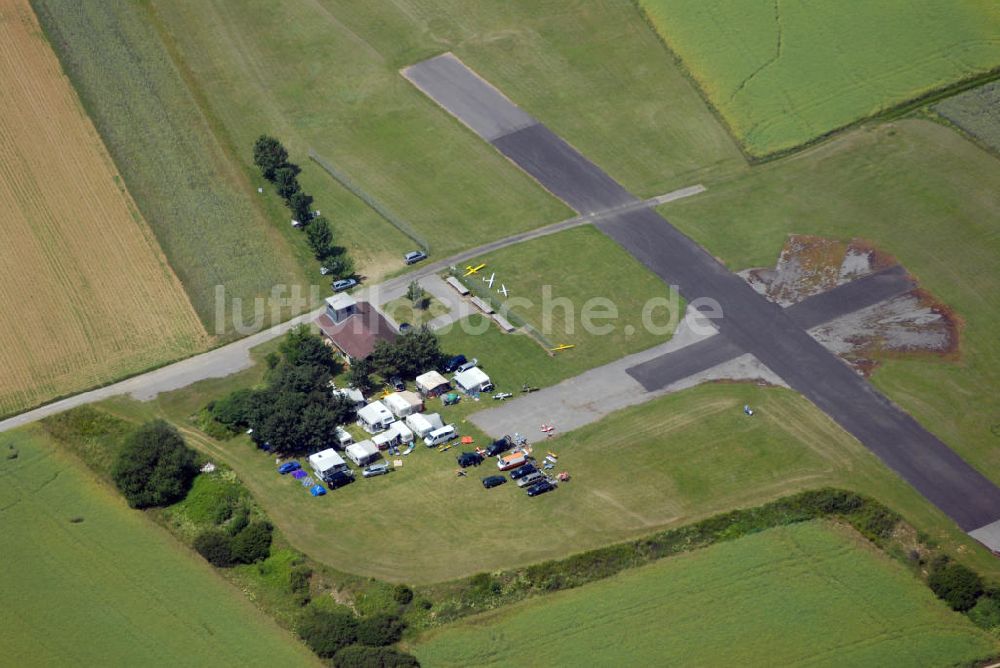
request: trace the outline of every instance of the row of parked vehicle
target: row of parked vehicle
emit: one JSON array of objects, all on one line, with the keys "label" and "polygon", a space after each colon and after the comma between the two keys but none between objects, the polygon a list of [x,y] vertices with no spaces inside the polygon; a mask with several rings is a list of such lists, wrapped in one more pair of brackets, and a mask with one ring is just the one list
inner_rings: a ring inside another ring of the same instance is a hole
[{"label": "row of parked vehicle", "polygon": [[[465,468],[482,464],[486,456],[497,457],[497,466],[500,471],[510,471],[509,476],[519,487],[526,490],[528,496],[532,497],[551,491],[556,488],[556,483],[534,465],[529,455],[522,449],[505,455],[515,444],[509,435],[495,441],[482,452],[463,452],[457,458],[458,465]],[[482,479],[483,488],[490,489],[505,484],[508,479],[503,475],[491,475]]]}]

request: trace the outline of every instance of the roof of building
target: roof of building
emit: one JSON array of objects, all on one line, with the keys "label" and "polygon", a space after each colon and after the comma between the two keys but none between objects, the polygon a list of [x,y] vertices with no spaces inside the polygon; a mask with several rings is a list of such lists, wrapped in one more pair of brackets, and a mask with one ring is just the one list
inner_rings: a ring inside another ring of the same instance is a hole
[{"label": "roof of building", "polygon": [[335,310],[342,310],[348,308],[357,304],[356,299],[350,295],[344,292],[338,293],[326,298],[327,305]]},{"label": "roof of building", "polygon": [[464,389],[478,387],[490,381],[489,376],[477,367],[473,367],[465,371],[459,373],[454,376],[455,382]]},{"label": "roof of building", "polygon": [[324,334],[344,353],[354,359],[365,359],[373,352],[376,342],[380,340],[391,342],[395,341],[397,334],[385,318],[367,302],[357,302],[357,311],[339,323],[334,323],[328,315],[324,314],[314,321]]}]

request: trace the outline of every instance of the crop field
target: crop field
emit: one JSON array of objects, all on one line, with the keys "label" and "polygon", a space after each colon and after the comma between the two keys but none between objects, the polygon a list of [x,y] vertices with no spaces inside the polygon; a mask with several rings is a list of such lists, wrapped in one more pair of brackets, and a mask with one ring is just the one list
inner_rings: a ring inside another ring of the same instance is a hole
[{"label": "crop field", "polygon": [[984,145],[1000,154],[1000,81],[994,81],[953,96],[934,105],[933,110],[971,135]]},{"label": "crop field", "polygon": [[772,264],[788,233],[814,234],[846,240],[859,235],[897,258],[933,295],[951,307],[963,323],[959,338],[960,357],[957,363],[920,357],[889,360],[874,373],[873,382],[982,472],[1000,484],[1000,452],[998,445],[995,390],[1000,384],[1000,341],[995,328],[1000,319],[1000,237],[996,223],[1000,214],[1000,172],[998,160],[946,126],[914,119],[848,135],[789,160],[761,166],[747,177],[741,177],[690,200],[663,207],[663,212],[672,222],[735,269]]},{"label": "crop field", "polygon": [[916,4],[904,0],[821,2],[758,0],[736,3],[719,0],[640,0],[650,20],[701,87],[750,155],[763,156],[797,146],[861,119],[953,83],[990,71],[1000,65],[1000,7],[990,0],[929,0]]},{"label": "crop field", "polygon": [[353,250],[370,279],[401,268],[401,255],[415,243],[376,215],[358,208],[360,203],[305,157],[310,148],[348,175],[371,196],[415,229],[438,258],[482,242],[563,219],[571,214],[520,171],[421,94],[399,74],[399,68],[450,49],[637,192],[655,195],[699,181],[709,169],[741,166],[740,153],[629,2],[568,7],[557,0],[471,4],[455,0],[358,4],[339,0],[272,2],[260,0],[174,0],[151,2],[160,31],[181,58],[217,126],[246,161],[253,137],[265,130],[283,138],[304,170],[302,183],[329,212],[339,243]]},{"label": "crop field", "polygon": [[[241,298],[246,323],[252,321],[254,297],[267,297],[273,285],[306,282],[293,250],[266,215],[262,199],[197,106],[197,99],[151,25],[145,3],[121,2],[80,3],[73,0],[34,0],[33,4],[46,33],[109,150],[125,182],[185,288],[198,315],[211,333],[230,334],[233,322],[216,323],[216,286],[224,286],[228,299]],[[249,153],[249,143],[239,149]]]},{"label": "crop field", "polygon": [[920,581],[845,527],[815,522],[774,529],[651,564],[581,588],[534,599],[499,612],[468,619],[428,634],[411,647],[422,664],[430,666],[507,665],[811,665],[815,666],[874,665],[951,665],[971,663],[996,655],[998,642],[941,602]]},{"label": "crop field", "polygon": [[0,364],[0,415],[11,414],[67,393],[79,391],[205,348],[208,339],[178,279],[168,265],[149,228],[122,185],[109,156],[39,30],[29,6],[20,0],[5,0],[0,5],[0,162],[0,232],[3,236],[0,266]]},{"label": "crop field", "polygon": [[[490,298],[515,324],[527,323],[548,347],[564,344],[577,346],[549,357],[542,344],[520,334],[502,335],[495,325],[487,329],[479,316],[442,331],[442,345],[448,350],[482,358],[491,373],[496,370],[501,389],[513,387],[504,380],[513,376],[518,388],[523,384],[547,385],[669,340],[686,307],[679,295],[671,293],[661,280],[595,227],[583,226],[512,246],[470,261],[471,265],[487,264],[479,273],[460,279],[482,296]],[[506,298],[496,292],[504,285],[510,292]],[[483,282],[494,276],[492,289]]]},{"label": "crop field", "polygon": [[0,631],[0,652],[6,665],[52,665],[74,663],[81,665],[317,665],[309,651],[259,612],[194,553],[178,543],[139,512],[128,510],[118,495],[87,476],[78,462],[57,454],[58,448],[37,428],[0,434],[0,549],[5,557],[0,574],[0,606],[5,612]]},{"label": "crop field", "polygon": [[[666,397],[612,415],[601,422],[564,435],[543,446],[559,453],[559,470],[568,470],[574,478],[554,493],[530,500],[511,483],[485,491],[478,480],[492,472],[489,463],[457,478],[455,458],[462,446],[440,453],[421,446],[404,459],[404,468],[387,476],[357,482],[316,500],[298,483],[275,473],[273,456],[256,451],[244,435],[221,443],[200,432],[190,418],[210,399],[258,381],[262,370],[255,366],[238,376],[206,382],[141,403],[121,398],[101,404],[102,409],[135,421],[162,415],[182,428],[190,444],[234,469],[295,548],[342,571],[394,581],[426,583],[558,557],[695,520],[736,507],[755,505],[793,491],[830,485],[860,490],[896,508],[943,546],[958,547],[984,573],[998,572],[995,558],[967,547],[973,542],[808,402],[789,391],[742,384],[711,384]],[[476,404],[464,401],[444,416],[481,444],[484,437],[461,420]],[[758,414],[748,421],[741,410],[744,404],[751,403]],[[526,521],[496,522],[497,517],[524,517]]]}]

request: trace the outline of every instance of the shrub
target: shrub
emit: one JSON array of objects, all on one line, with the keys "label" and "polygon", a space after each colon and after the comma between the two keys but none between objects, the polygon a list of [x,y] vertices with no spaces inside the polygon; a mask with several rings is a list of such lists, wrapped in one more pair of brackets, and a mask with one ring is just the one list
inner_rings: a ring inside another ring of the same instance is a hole
[{"label": "shrub", "polygon": [[132,508],[142,508],[167,505],[181,499],[186,495],[197,472],[195,464],[195,453],[187,447],[179,433],[164,421],[157,420],[144,425],[127,438],[112,468],[112,478]]},{"label": "shrub", "polygon": [[396,602],[402,605],[407,605],[413,600],[414,594],[411,588],[403,584],[399,584],[395,586],[393,593],[393,597]]},{"label": "shrub", "polygon": [[226,532],[231,536],[235,536],[246,528],[250,520],[250,510],[244,506],[240,506],[233,514],[231,520],[226,527]]},{"label": "shrub", "polygon": [[289,588],[295,599],[300,605],[304,605],[310,601],[310,579],[312,575],[312,570],[306,566],[299,565],[292,568],[289,574]]},{"label": "shrub", "polygon": [[952,609],[960,612],[969,610],[974,607],[983,589],[982,581],[977,574],[964,566],[956,563],[950,563],[932,571],[928,579],[928,584],[934,593],[948,604]]},{"label": "shrub", "polygon": [[268,522],[253,522],[248,525],[233,538],[231,546],[233,560],[240,563],[249,564],[266,559],[270,554],[270,549],[273,528]]},{"label": "shrub", "polygon": [[300,636],[313,651],[320,657],[327,658],[334,656],[339,650],[354,643],[357,637],[357,621],[351,613],[323,610],[313,607],[309,607],[300,618],[297,629]]},{"label": "shrub", "polygon": [[405,626],[398,616],[383,613],[379,613],[360,620],[357,627],[357,641],[362,644],[375,647],[390,645],[398,641],[401,636]]},{"label": "shrub", "polygon": [[227,535],[220,531],[212,529],[203,532],[194,539],[194,547],[198,553],[210,563],[218,567],[226,567],[231,566],[233,562],[231,546],[231,539]]},{"label": "shrub", "polygon": [[978,626],[985,629],[1000,627],[1000,600],[991,596],[982,596],[968,612],[969,618]]},{"label": "shrub", "polygon": [[227,396],[214,402],[210,409],[212,417],[218,422],[235,431],[240,428],[245,428],[252,424],[257,413],[260,399],[256,391],[248,389],[242,389],[233,392]]},{"label": "shrub", "polygon": [[338,668],[399,668],[416,667],[420,665],[416,658],[412,656],[387,647],[366,647],[359,645],[350,645],[339,652],[334,656],[333,665]]}]

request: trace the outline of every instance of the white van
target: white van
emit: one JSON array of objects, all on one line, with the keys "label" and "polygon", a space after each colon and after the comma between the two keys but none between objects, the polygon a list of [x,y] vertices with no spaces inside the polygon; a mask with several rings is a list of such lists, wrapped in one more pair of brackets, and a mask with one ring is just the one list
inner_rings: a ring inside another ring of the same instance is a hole
[{"label": "white van", "polygon": [[423,439],[426,446],[430,447],[442,444],[454,439],[458,435],[453,425],[447,425],[443,427],[432,431]]}]

